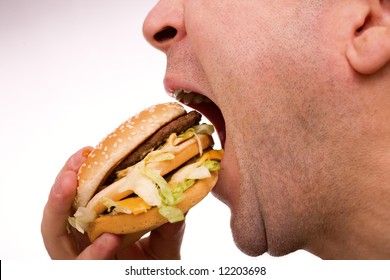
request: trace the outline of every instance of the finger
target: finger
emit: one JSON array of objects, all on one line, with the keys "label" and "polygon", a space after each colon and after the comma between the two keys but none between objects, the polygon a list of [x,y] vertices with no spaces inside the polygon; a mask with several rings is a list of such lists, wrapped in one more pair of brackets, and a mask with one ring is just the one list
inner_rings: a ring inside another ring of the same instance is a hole
[{"label": "finger", "polygon": [[41,229],[45,245],[50,256],[55,259],[65,259],[75,257],[76,254],[74,245],[70,238],[67,229],[67,219],[69,215],[76,192],[77,182],[77,174],[73,171],[67,171],[60,175],[54,184],[49,195],[49,198],[45,206],[42,220]]},{"label": "finger", "polygon": [[69,171],[73,171],[78,174],[78,171],[83,163],[84,163],[86,159],[93,149],[92,147],[84,147],[71,156],[67,161],[57,176],[56,180],[65,172]]},{"label": "finger", "polygon": [[83,260],[96,260],[113,259],[115,255],[121,244],[122,239],[121,236],[116,235],[108,233],[105,233],[100,236],[89,246],[78,256],[78,259]]},{"label": "finger", "polygon": [[144,250],[147,251],[148,255],[155,259],[165,259],[169,260],[176,259],[180,259],[180,250],[182,242],[185,229],[185,222],[172,223],[167,223],[162,226],[151,232],[148,239],[141,240],[144,246]]},{"label": "finger", "polygon": [[67,219],[69,215],[76,192],[77,184],[77,173],[79,168],[85,161],[87,153],[89,153],[91,149],[88,147],[80,150],[68,159],[68,160],[58,175],[50,192],[49,197],[44,210],[41,228],[43,239],[48,252],[51,257],[57,259],[61,259],[74,258],[77,253],[74,243],[67,231]]}]

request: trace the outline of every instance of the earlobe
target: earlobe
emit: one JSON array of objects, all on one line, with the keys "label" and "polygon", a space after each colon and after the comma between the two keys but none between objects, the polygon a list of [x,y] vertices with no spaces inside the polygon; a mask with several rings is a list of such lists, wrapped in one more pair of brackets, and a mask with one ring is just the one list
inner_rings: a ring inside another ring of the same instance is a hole
[{"label": "earlobe", "polygon": [[378,71],[390,61],[390,26],[372,26],[362,31],[361,34],[356,34],[347,49],[347,57],[351,66],[358,72],[362,74],[372,74]]}]

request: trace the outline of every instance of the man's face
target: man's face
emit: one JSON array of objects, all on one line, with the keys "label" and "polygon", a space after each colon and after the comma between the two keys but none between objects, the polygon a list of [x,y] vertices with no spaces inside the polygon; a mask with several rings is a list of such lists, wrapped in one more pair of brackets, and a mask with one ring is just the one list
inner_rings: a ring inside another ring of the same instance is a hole
[{"label": "man's face", "polygon": [[334,82],[329,74],[332,65],[332,72],[340,68],[332,63],[339,57],[330,55],[326,37],[319,31],[327,32],[319,28],[323,19],[320,5],[310,7],[307,1],[227,0],[161,0],[145,20],[144,31],[145,37],[153,45],[167,54],[167,68],[165,78],[165,87],[172,96],[180,90],[195,92],[175,94],[179,100],[199,110],[215,124],[220,134],[225,152],[220,179],[213,193],[230,207],[232,215],[232,230],[237,246],[250,255],[257,255],[268,251],[275,255],[284,254],[305,246],[304,240],[313,233],[311,226],[322,222],[319,218],[326,208],[318,205],[318,201],[327,201],[326,194],[322,187],[331,184],[327,176],[330,166],[327,155],[332,152],[332,131],[328,131],[327,127],[336,127],[340,100],[334,100]]}]

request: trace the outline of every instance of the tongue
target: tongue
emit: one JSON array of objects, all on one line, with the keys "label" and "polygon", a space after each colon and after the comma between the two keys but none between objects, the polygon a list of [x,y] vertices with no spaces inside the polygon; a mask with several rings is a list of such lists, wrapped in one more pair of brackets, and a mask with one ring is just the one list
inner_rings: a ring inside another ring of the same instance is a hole
[{"label": "tongue", "polygon": [[217,131],[222,147],[223,148],[224,148],[226,136],[225,122],[222,114],[218,106],[217,106],[212,102],[208,103],[195,104],[193,103],[185,104],[192,108],[199,111],[201,113],[212,123]]}]

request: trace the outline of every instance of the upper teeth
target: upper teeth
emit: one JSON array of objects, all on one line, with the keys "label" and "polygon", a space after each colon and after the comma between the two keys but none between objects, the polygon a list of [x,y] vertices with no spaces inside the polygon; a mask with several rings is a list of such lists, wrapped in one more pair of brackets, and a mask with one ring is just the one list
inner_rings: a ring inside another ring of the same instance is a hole
[{"label": "upper teeth", "polygon": [[210,103],[211,101],[210,99],[205,96],[198,94],[194,93],[194,92],[182,89],[178,89],[173,92],[173,95],[177,100],[182,102],[186,104],[192,103],[195,104],[199,104],[204,102],[206,103]]}]

